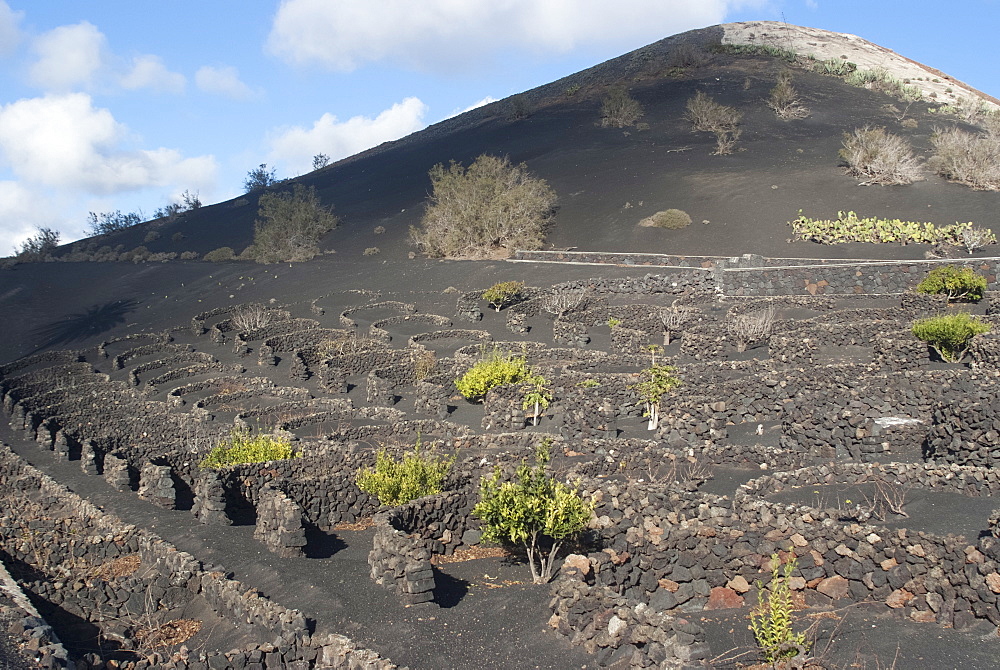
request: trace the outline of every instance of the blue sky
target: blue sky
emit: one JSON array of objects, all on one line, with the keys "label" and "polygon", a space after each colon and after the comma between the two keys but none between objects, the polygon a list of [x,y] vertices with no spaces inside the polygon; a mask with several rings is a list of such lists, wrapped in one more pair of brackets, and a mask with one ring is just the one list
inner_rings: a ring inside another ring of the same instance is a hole
[{"label": "blue sky", "polygon": [[83,236],[88,211],[143,210],[148,216],[189,189],[209,204],[239,195],[247,171],[265,161],[283,178],[309,171],[313,154],[323,152],[335,160],[409,133],[484,101],[499,99],[572,73],[677,32],[730,21],[773,20],[855,34],[945,72],[999,98],[1000,76],[991,56],[1000,24],[1000,0],[959,0],[948,4],[926,0],[533,0],[250,0],[173,0],[155,3],[115,0],[0,0],[0,256],[42,225],[58,230],[65,241]]}]

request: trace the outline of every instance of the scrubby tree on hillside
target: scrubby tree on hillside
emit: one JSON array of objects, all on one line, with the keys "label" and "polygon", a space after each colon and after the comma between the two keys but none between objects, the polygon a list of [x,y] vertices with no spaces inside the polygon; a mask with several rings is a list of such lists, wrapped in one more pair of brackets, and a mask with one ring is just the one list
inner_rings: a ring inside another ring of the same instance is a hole
[{"label": "scrubby tree on hillside", "polygon": [[25,261],[39,261],[43,260],[58,246],[60,235],[58,232],[46,227],[39,227],[36,234],[30,237],[21,244],[16,250],[18,260]]},{"label": "scrubby tree on hillside", "polygon": [[251,193],[256,191],[263,190],[274,185],[278,182],[275,175],[275,168],[268,168],[267,163],[262,163],[256,168],[249,171],[244,182],[244,189],[246,193]]},{"label": "scrubby tree on hillside", "polygon": [[556,193],[545,181],[530,174],[524,164],[512,165],[508,159],[483,154],[467,168],[454,161],[447,167],[438,163],[429,172],[432,184],[432,193],[420,225],[411,228],[411,238],[428,256],[480,258],[509,254],[516,249],[538,249],[543,245],[545,228],[554,212]]},{"label": "scrubby tree on hillside", "polygon": [[331,208],[323,205],[317,195],[314,187],[307,188],[297,183],[292,192],[268,193],[260,196],[258,216],[255,227],[254,243],[247,254],[260,263],[288,262],[309,260],[319,253],[318,243],[321,236],[336,226],[338,221]]}]

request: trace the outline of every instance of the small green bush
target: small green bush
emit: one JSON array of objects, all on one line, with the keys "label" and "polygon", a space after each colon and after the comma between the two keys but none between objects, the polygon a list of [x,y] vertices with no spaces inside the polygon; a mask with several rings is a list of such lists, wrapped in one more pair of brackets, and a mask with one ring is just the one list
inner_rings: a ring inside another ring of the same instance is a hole
[{"label": "small green bush", "polygon": [[414,451],[405,455],[398,462],[384,449],[378,452],[374,468],[361,469],[356,476],[356,484],[362,490],[377,497],[382,505],[395,506],[423,497],[441,492],[443,483],[456,459],[452,458],[436,457],[429,453],[422,453],[419,438]]},{"label": "small green bush", "polygon": [[495,347],[460,377],[455,382],[457,389],[466,399],[476,402],[481,401],[489,390],[499,386],[527,380],[532,376],[531,370],[526,361],[525,357],[503,352]]},{"label": "small green bush", "polygon": [[504,481],[499,465],[492,475],[481,479],[480,499],[471,513],[483,521],[483,538],[490,541],[523,545],[526,551],[533,582],[537,584],[550,582],[555,561],[563,544],[572,539],[586,528],[594,509],[594,502],[586,502],[580,495],[577,488],[568,486],[549,475],[545,470],[550,457],[550,441],[546,440],[536,450],[535,466],[530,466],[523,460],[511,481]]},{"label": "small green bush", "polygon": [[987,287],[987,279],[968,267],[959,268],[951,265],[939,267],[930,271],[927,275],[916,287],[917,292],[927,294],[940,294],[947,295],[949,301],[962,300],[977,302],[983,298]]},{"label": "small green bush", "polygon": [[839,58],[832,58],[816,63],[814,70],[820,73],[837,76],[846,76],[855,71],[858,67],[855,63]]},{"label": "small green bush", "polygon": [[971,340],[976,335],[990,332],[991,325],[971,316],[963,311],[955,314],[941,315],[917,320],[912,327],[912,332],[915,337],[926,342],[940,355],[943,360],[950,362],[960,362],[964,356]]},{"label": "small green bush", "polygon": [[221,262],[233,260],[235,257],[235,252],[231,247],[225,246],[211,251],[204,255],[203,260],[207,262]]},{"label": "small green bush", "polygon": [[793,605],[789,580],[796,566],[796,560],[794,556],[781,568],[778,554],[771,554],[772,578],[767,589],[757,580],[758,604],[750,613],[750,627],[767,661],[775,665],[783,660],[808,653],[808,644],[804,633],[796,633],[792,626]]},{"label": "small green bush", "polygon": [[797,60],[797,55],[794,51],[770,45],[758,44],[737,44],[731,43],[721,44],[712,45],[711,50],[715,53],[729,55],[737,57],[746,57],[761,56],[778,58],[790,63],[795,63]]},{"label": "small green bush", "polygon": [[250,428],[237,426],[232,429],[228,437],[223,439],[198,465],[202,468],[218,469],[237,464],[266,462],[276,460],[286,460],[295,457],[289,439],[268,434],[255,433]]},{"label": "small green bush", "polygon": [[524,282],[518,281],[508,281],[506,282],[498,282],[482,293],[482,298],[488,302],[499,312],[504,307],[512,303],[515,299],[519,297],[524,287]]},{"label": "small green bush", "polygon": [[645,227],[656,227],[670,229],[674,230],[683,228],[691,224],[692,220],[690,216],[683,210],[671,208],[666,210],[660,211],[640,221],[639,225]]}]

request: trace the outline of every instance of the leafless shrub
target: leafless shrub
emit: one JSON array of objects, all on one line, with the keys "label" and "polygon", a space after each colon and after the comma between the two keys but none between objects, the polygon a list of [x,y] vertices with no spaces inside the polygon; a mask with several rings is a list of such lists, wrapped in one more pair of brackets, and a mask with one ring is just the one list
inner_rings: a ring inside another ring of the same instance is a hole
[{"label": "leafless shrub", "polygon": [[237,307],[231,314],[231,322],[238,332],[246,332],[258,330],[270,324],[273,319],[273,313],[262,305],[256,304]]},{"label": "leafless shrub", "polygon": [[884,476],[880,475],[873,479],[874,490],[871,496],[863,495],[864,503],[856,506],[856,511],[860,512],[859,517],[866,521],[870,518],[874,518],[880,521],[885,521],[891,514],[905,518],[909,517],[905,507],[910,488],[889,480]]},{"label": "leafless shrub", "polygon": [[629,95],[628,91],[623,87],[612,87],[602,101],[601,115],[602,119],[601,126],[619,128],[632,126],[640,118],[645,114],[641,104]]},{"label": "leafless shrub", "polygon": [[668,68],[676,68],[681,69],[691,67],[698,67],[705,64],[708,60],[708,56],[701,48],[689,43],[682,43],[676,45],[671,51],[667,59],[666,64]]},{"label": "leafless shrub", "polygon": [[670,344],[674,335],[693,319],[694,311],[690,308],[679,306],[675,302],[668,307],[661,309],[658,314],[664,333],[663,345],[666,346]]},{"label": "leafless shrub", "polygon": [[804,118],[809,115],[809,110],[802,104],[797,92],[791,82],[791,74],[787,71],[783,71],[778,77],[776,84],[771,90],[767,102],[768,106],[775,112],[779,119],[788,120]]},{"label": "leafless shrub", "polygon": [[437,361],[436,354],[433,350],[422,347],[414,350],[412,354],[412,358],[414,367],[414,373],[416,380],[420,381],[434,374],[437,370]]},{"label": "leafless shrub", "polygon": [[844,135],[843,146],[839,153],[846,164],[848,174],[863,178],[862,185],[903,185],[921,179],[919,163],[907,141],[900,137],[887,132],[883,127],[864,126]]},{"label": "leafless shrub", "polygon": [[962,242],[970,254],[990,244],[995,244],[997,240],[993,232],[989,229],[978,227],[970,227],[962,230],[961,236]]},{"label": "leafless shrub", "polygon": [[979,190],[1000,190],[1000,132],[971,133],[955,128],[936,130],[930,139],[935,151],[928,164],[939,174],[952,181],[958,182]]},{"label": "leafless shrub", "polygon": [[561,319],[568,313],[578,308],[584,300],[586,296],[586,291],[582,289],[569,290],[565,289],[557,289],[547,295],[542,300],[542,308],[549,313],[554,314],[557,320]]},{"label": "leafless shrub", "polygon": [[693,132],[711,132],[715,134],[717,142],[716,155],[724,155],[732,152],[742,132],[739,126],[742,119],[742,113],[732,107],[726,106],[716,102],[703,91],[699,91],[696,95],[688,100],[685,118],[691,122]]},{"label": "leafless shrub", "polygon": [[728,322],[728,331],[735,341],[738,352],[745,352],[750,345],[768,338],[772,334],[775,312],[773,304],[743,313],[730,315]]}]

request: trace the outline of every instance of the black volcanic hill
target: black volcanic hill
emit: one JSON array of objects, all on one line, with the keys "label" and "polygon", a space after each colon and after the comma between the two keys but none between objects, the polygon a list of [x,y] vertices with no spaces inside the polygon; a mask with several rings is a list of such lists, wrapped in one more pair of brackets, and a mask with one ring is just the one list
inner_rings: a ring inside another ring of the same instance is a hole
[{"label": "black volcanic hill", "polygon": [[[409,227],[419,223],[430,184],[427,173],[434,164],[455,160],[467,164],[483,153],[506,155],[548,181],[559,195],[558,211],[547,239],[549,248],[731,256],[750,252],[770,257],[922,257],[927,250],[918,246],[819,245],[806,242],[789,243],[789,222],[801,210],[809,217],[835,217],[838,211],[947,224],[964,220],[990,227],[998,204],[997,193],[972,190],[925,171],[926,179],[907,186],[861,186],[843,171],[838,154],[844,133],[865,125],[882,126],[910,141],[919,155],[928,153],[930,136],[938,126],[958,125],[972,129],[964,121],[932,111],[961,94],[991,105],[993,100],[938,72],[852,36],[770,23],[722,25],[674,36],[553,83],[472,111],[290,181],[315,187],[324,203],[332,204],[342,223],[320,245],[331,254],[290,272],[295,275],[327,267],[373,286],[387,270],[391,279],[428,265],[410,258]],[[274,272],[258,266],[175,262],[168,268],[111,264],[30,267],[24,264],[0,275],[2,304],[51,314],[54,304],[38,302],[36,275],[55,282],[63,274],[75,292],[77,277],[102,277],[83,282],[87,290],[107,285],[107,298],[133,300],[167,291],[136,289],[147,275],[172,274],[189,278],[185,289],[208,275],[271,276]],[[226,245],[239,252],[251,242],[258,208],[255,195],[196,209],[172,221],[161,220],[61,248],[61,254],[84,245],[130,249],[144,244],[151,252],[207,252]],[[886,94],[847,84],[842,78],[814,72],[817,60],[836,52],[861,64],[877,62],[922,88],[926,99],[907,104]],[[742,136],[733,155],[713,155],[715,141],[711,133],[693,133],[684,117],[687,100],[700,90],[743,112]],[[600,126],[601,100],[613,86],[625,86],[646,112],[637,126],[620,129]],[[780,121],[764,102],[782,71],[788,71],[810,115],[802,120]],[[638,227],[639,220],[667,207],[687,211],[695,223],[680,231]],[[767,46],[802,48],[792,60],[767,53]],[[81,304],[66,304],[61,311],[68,315],[99,302],[78,296]],[[731,47],[739,40],[758,46],[757,53]],[[361,252],[375,245],[381,253],[366,259]],[[527,118],[515,118],[515,108],[528,109]],[[160,234],[154,242],[144,242],[151,229]],[[4,357],[25,352],[24,342]]]}]

